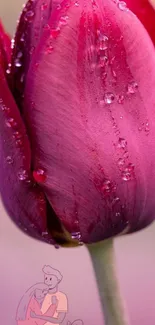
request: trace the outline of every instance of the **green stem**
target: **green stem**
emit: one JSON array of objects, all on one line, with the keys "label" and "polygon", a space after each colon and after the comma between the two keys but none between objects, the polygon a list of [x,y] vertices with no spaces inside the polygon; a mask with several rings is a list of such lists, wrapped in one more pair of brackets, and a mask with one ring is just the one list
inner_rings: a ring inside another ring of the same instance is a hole
[{"label": "green stem", "polygon": [[102,306],[105,320],[105,325],[128,325],[129,323],[125,310],[124,303],[121,296],[118,280],[116,274],[115,256],[114,249],[114,239],[109,239],[102,242],[95,244],[87,245],[87,246],[93,265],[96,276]]}]

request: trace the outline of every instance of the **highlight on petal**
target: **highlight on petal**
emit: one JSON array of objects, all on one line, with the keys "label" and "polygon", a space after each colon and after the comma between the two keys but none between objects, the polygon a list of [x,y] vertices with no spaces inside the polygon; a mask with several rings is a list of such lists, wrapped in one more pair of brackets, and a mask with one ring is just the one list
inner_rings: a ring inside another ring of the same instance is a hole
[{"label": "highlight on petal", "polygon": [[37,170],[41,167],[46,170],[46,181],[40,184],[57,216],[74,238],[87,243],[102,240],[122,232],[132,232],[150,223],[155,217],[155,201],[153,196],[155,181],[155,175],[153,171],[155,167],[155,98],[153,92],[155,81],[155,56],[154,48],[146,32],[135,16],[128,10],[120,8],[119,4],[108,0],[101,0],[87,1],[82,0],[70,2],[64,0],[59,10],[53,12],[49,23],[50,29],[44,32],[40,43],[30,65],[25,87],[23,116],[25,120],[31,141],[33,170]]},{"label": "highlight on petal", "polygon": [[7,68],[11,58],[11,42],[10,38],[4,30],[2,25],[0,21],[0,64],[3,69],[4,73],[6,73]]},{"label": "highlight on petal", "polygon": [[47,0],[44,2],[41,0],[29,0],[25,6],[21,15],[17,29],[14,41],[14,46],[12,58],[11,79],[11,85],[12,91],[21,110],[22,105],[23,93],[24,90],[26,75],[29,68],[30,63],[36,48],[41,38],[42,32],[43,34],[44,29],[48,28],[48,20],[50,16],[52,8],[52,0]]},{"label": "highlight on petal", "polygon": [[126,0],[126,2],[130,10],[132,10],[135,15],[137,16],[144,26],[149,34],[154,44],[155,44],[155,6],[153,6],[153,4],[154,0]]},{"label": "highlight on petal", "polygon": [[12,219],[17,225],[19,227],[30,235],[36,238],[42,238],[44,240],[48,239],[49,235],[43,236],[46,231],[46,202],[45,197],[42,191],[34,181],[31,174],[31,155],[30,146],[26,130],[14,100],[9,90],[2,72],[1,70],[0,79],[0,167],[0,191],[3,201],[8,213]]}]

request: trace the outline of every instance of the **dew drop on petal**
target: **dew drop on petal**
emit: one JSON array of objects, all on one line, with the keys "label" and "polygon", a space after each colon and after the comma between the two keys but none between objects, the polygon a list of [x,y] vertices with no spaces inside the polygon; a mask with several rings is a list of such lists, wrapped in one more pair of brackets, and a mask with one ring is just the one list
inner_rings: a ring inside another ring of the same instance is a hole
[{"label": "dew drop on petal", "polygon": [[127,90],[128,94],[135,94],[138,88],[138,86],[137,82],[133,81],[134,82],[129,83],[127,87]]},{"label": "dew drop on petal", "polygon": [[78,0],[77,2],[76,0],[74,4],[77,8],[79,5]]},{"label": "dew drop on petal", "polygon": [[125,181],[129,181],[133,179],[134,177],[134,165],[133,164],[129,164],[122,172],[122,179]]},{"label": "dew drop on petal", "polygon": [[78,232],[72,232],[71,234],[71,238],[76,240],[81,241],[81,234],[78,230]]},{"label": "dew drop on petal", "polygon": [[116,186],[109,180],[106,179],[102,184],[101,190],[104,196],[108,195],[116,190]]},{"label": "dew drop on petal", "polygon": [[21,59],[23,55],[22,52],[19,52],[16,57],[15,61],[14,65],[15,63],[15,67],[21,67],[22,65]]},{"label": "dew drop on petal", "polygon": [[125,164],[125,160],[122,158],[121,157],[118,161],[118,166],[121,167]]},{"label": "dew drop on petal", "polygon": [[52,45],[51,45],[47,47],[46,54],[51,54],[52,53],[54,48],[53,47]]},{"label": "dew drop on petal", "polygon": [[16,140],[16,144],[19,148],[20,147],[23,145],[22,139],[18,139]]},{"label": "dew drop on petal", "polygon": [[59,249],[61,247],[57,244],[54,245],[55,249]]},{"label": "dew drop on petal", "polygon": [[148,135],[150,131],[150,127],[148,121],[145,125],[145,133]]},{"label": "dew drop on petal", "polygon": [[24,19],[29,22],[31,23],[33,21],[34,15],[34,11],[30,10],[26,12]]},{"label": "dew drop on petal", "polygon": [[104,99],[105,104],[109,104],[108,105],[112,104],[115,98],[114,94],[110,92],[107,92],[106,94],[105,92]]},{"label": "dew drop on petal", "polygon": [[28,176],[28,174],[26,170],[20,170],[22,171],[18,172],[18,179],[22,181],[25,180],[27,180]]},{"label": "dew drop on petal", "polygon": [[123,104],[124,100],[124,95],[119,95],[118,98],[118,102],[119,104]]},{"label": "dew drop on petal", "polygon": [[40,168],[41,169],[34,170],[33,173],[33,178],[34,178],[36,182],[40,183],[44,183],[45,182],[47,177],[46,178],[45,170]]},{"label": "dew drop on petal", "polygon": [[41,6],[41,10],[43,11],[47,9],[48,5],[47,2],[43,2]]},{"label": "dew drop on petal", "polygon": [[127,11],[128,10],[127,5],[125,1],[119,1],[118,4],[118,8],[123,11]]},{"label": "dew drop on petal", "polygon": [[112,205],[115,205],[120,202],[120,198],[119,197],[115,197],[112,202]]},{"label": "dew drop on petal", "polygon": [[48,232],[47,231],[43,231],[42,234],[42,236],[47,236],[48,234]]},{"label": "dew drop on petal", "polygon": [[51,35],[54,39],[57,38],[57,37],[60,33],[60,28],[58,27],[54,29],[51,29]]},{"label": "dew drop on petal", "polygon": [[115,216],[118,218],[121,217],[121,213],[120,212],[116,212]]},{"label": "dew drop on petal", "polygon": [[13,158],[11,156],[7,156],[6,158],[6,162],[9,164],[12,164],[13,162]]},{"label": "dew drop on petal", "polygon": [[61,17],[59,22],[60,22],[61,25],[66,25],[69,17],[68,16],[65,16]]},{"label": "dew drop on petal", "polygon": [[6,122],[6,126],[10,128],[13,127],[15,127],[17,124],[14,119],[15,118],[11,118],[11,117],[7,119]]},{"label": "dew drop on petal", "polygon": [[127,141],[123,138],[119,138],[118,143],[118,148],[125,149],[127,146]]},{"label": "dew drop on petal", "polygon": [[15,44],[15,40],[14,37],[11,41],[11,49],[14,49]]}]

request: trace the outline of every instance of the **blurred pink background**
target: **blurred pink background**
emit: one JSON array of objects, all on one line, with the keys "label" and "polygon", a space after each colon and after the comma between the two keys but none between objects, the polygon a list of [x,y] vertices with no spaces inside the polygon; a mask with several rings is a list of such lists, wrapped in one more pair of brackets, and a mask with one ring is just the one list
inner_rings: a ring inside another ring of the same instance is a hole
[{"label": "blurred pink background", "polygon": [[[69,310],[63,324],[66,325],[68,320],[72,322],[76,319],[82,319],[85,325],[103,325],[103,321],[99,298],[94,275],[89,256],[85,247],[73,249],[61,249],[57,250],[50,246],[36,241],[21,233],[10,220],[0,201],[0,257],[1,261],[0,270],[0,324],[7,325],[16,325],[15,319],[16,311],[20,298],[28,288],[38,282],[42,282],[43,278],[42,267],[46,264],[58,269],[63,274],[63,279],[60,285],[59,289],[67,294],[69,305]],[[145,230],[133,235],[121,237],[115,240],[115,245],[117,261],[117,267],[121,286],[130,316],[131,325],[155,325],[155,224]],[[13,34],[17,18],[24,0],[1,0],[0,5],[0,15],[8,31]]]}]

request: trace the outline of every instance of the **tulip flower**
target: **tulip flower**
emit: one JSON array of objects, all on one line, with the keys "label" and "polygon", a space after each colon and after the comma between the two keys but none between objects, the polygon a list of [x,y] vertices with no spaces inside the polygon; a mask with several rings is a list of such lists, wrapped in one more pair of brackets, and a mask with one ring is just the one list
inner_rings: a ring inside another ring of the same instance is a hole
[{"label": "tulip flower", "polygon": [[[116,0],[75,0],[53,1],[29,0],[22,13],[13,44],[12,58],[6,75],[5,71],[6,53],[2,55],[0,87],[0,160],[1,169],[0,182],[2,199],[9,214],[16,224],[29,235],[47,242],[64,246],[74,246],[82,243],[86,244],[92,258],[102,301],[106,325],[119,325],[128,324],[120,297],[119,286],[115,275],[113,251],[113,237],[120,234],[135,232],[147,226],[154,220],[155,202],[153,194],[155,185],[155,98],[153,89],[155,85],[155,30],[154,23],[155,13],[153,7],[146,1],[139,1],[128,0],[129,10],[125,2]],[[1,53],[5,40],[4,33],[1,29]]]}]

